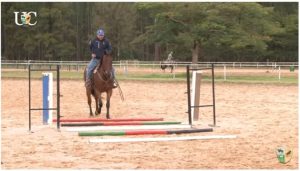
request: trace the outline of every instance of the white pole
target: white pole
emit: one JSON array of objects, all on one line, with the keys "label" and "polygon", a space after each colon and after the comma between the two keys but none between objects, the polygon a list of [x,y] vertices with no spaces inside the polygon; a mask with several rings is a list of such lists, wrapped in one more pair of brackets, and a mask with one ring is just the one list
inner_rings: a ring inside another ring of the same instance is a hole
[{"label": "white pole", "polygon": [[120,126],[102,126],[84,127],[78,127],[66,128],[66,131],[69,132],[89,131],[116,131],[135,130],[148,130],[167,129],[187,129],[191,128],[191,125],[185,124],[180,124],[176,125],[138,125]]},{"label": "white pole", "polygon": [[[48,98],[49,108],[53,108],[53,74],[51,73],[49,73],[49,94]],[[48,123],[50,125],[52,125],[52,119],[53,121],[52,113],[53,115],[53,110],[49,110],[49,114]]]},{"label": "white pole", "polygon": [[[195,102],[196,88],[196,71],[193,71],[192,74],[192,82],[191,97],[191,106],[195,106]],[[196,108],[192,107],[191,110],[192,123],[190,124],[193,124],[194,116],[194,109]]]},{"label": "white pole", "polygon": [[[193,71],[192,74],[192,87],[191,102],[191,106],[197,106],[200,104],[200,90],[201,80],[201,76],[203,72],[204,71]],[[199,117],[199,108],[195,108],[193,107],[191,110],[192,123],[193,125],[193,121],[197,121]]]}]

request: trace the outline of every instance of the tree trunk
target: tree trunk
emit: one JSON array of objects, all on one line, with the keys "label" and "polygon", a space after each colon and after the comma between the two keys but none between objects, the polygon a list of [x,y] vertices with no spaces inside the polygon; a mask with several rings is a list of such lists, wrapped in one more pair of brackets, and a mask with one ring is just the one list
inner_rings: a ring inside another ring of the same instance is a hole
[{"label": "tree trunk", "polygon": [[147,61],[149,60],[149,46],[150,45],[146,44],[146,50],[145,48],[146,52],[146,55],[144,60]]},{"label": "tree trunk", "polygon": [[155,43],[155,52],[154,61],[159,61],[160,59],[160,44],[159,43]]},{"label": "tree trunk", "polygon": [[1,30],[2,39],[1,40],[1,52],[3,57],[6,57],[3,59],[7,59],[6,49],[5,45],[6,41],[4,40],[6,40],[6,36],[5,29],[6,29],[4,24],[1,24],[2,29]]},{"label": "tree trunk", "polygon": [[192,51],[192,62],[193,64],[197,64],[198,63],[198,59],[199,53],[200,45],[198,41],[194,41],[194,43]]},{"label": "tree trunk", "polygon": [[76,4],[75,2],[76,10],[76,57],[77,61],[79,61],[80,53],[79,55],[80,51],[80,46],[79,31],[79,15],[78,17],[79,13],[79,11],[78,7],[79,9],[78,5],[79,7],[78,1]]}]

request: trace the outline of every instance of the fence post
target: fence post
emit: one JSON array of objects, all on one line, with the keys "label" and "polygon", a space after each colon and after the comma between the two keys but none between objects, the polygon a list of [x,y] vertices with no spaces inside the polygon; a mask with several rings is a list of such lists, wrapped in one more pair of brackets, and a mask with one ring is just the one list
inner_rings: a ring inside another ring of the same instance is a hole
[{"label": "fence post", "polygon": [[175,79],[175,65],[173,65],[173,79]]},{"label": "fence post", "polygon": [[29,63],[28,65],[28,70],[29,68],[28,75],[28,79],[29,81],[28,80],[29,84],[29,132],[31,132],[31,67]]},{"label": "fence post", "polygon": [[224,71],[223,69],[224,75],[224,79],[226,82],[226,64],[222,65],[224,66]]},{"label": "fence post", "polygon": [[188,64],[186,67],[187,84],[187,92],[188,108],[188,119],[189,125],[192,125],[191,109],[191,96],[190,92],[191,94],[190,87],[190,72],[189,74],[190,70],[190,66]]},{"label": "fence post", "polygon": [[213,102],[213,126],[216,126],[216,112],[215,97],[215,82],[214,67],[214,63],[210,64],[212,65],[212,88]]},{"label": "fence post", "polygon": [[128,73],[127,63],[125,61],[124,69],[124,73],[126,77]]},{"label": "fence post", "polygon": [[152,62],[152,74],[154,71],[154,62]]},{"label": "fence post", "polygon": [[278,75],[280,81],[281,79],[281,67],[280,66],[278,67],[279,73],[279,77]]},{"label": "fence post", "polygon": [[56,79],[57,85],[57,108],[56,106],[57,110],[57,128],[60,132],[60,116],[61,118],[60,111],[60,65],[57,65],[56,71],[57,73],[57,81]]},{"label": "fence post", "polygon": [[27,67],[29,70],[30,61],[29,59],[27,63]]}]

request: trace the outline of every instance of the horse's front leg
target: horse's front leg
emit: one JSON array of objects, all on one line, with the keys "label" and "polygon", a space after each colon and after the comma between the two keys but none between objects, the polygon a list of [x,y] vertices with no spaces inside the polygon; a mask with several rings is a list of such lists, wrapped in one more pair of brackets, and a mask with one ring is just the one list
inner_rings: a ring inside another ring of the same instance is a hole
[{"label": "horse's front leg", "polygon": [[87,90],[87,96],[88,102],[90,113],[90,117],[93,117],[93,114],[91,106],[91,95],[90,91]]},{"label": "horse's front leg", "polygon": [[95,104],[96,108],[95,111],[95,115],[98,115],[99,114],[98,111],[99,110],[98,105],[98,98],[99,97],[95,96]]},{"label": "horse's front leg", "polygon": [[97,109],[98,115],[101,114],[101,110],[103,105],[101,97],[98,99],[98,111]]},{"label": "horse's front leg", "polygon": [[112,90],[111,90],[107,92],[107,98],[106,105],[107,111],[106,118],[109,119],[110,119],[110,115],[109,111],[110,105],[110,99],[112,94]]}]

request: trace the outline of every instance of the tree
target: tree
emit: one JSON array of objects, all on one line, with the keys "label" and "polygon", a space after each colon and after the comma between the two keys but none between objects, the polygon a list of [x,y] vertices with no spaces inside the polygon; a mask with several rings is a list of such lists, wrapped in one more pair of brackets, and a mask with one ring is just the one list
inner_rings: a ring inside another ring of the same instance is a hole
[{"label": "tree", "polygon": [[[159,42],[163,44],[171,44],[180,49],[189,49],[192,53],[192,62],[197,63],[199,56],[203,56],[206,48],[215,47],[216,50],[229,49],[236,52],[237,56],[246,54],[242,52],[245,50],[249,53],[255,53],[260,54],[264,53],[267,48],[267,43],[270,39],[269,34],[276,31],[275,27],[275,23],[269,20],[271,8],[265,8],[256,3],[177,3],[173,4],[160,4],[169,7],[165,11],[155,13],[155,17],[158,18],[158,22],[154,25],[148,26],[147,32],[139,37],[140,40],[148,40],[149,43]],[[158,32],[155,30],[161,30]]]},{"label": "tree", "polygon": [[[201,2],[185,3],[169,3],[165,2],[153,3],[76,2],[35,2],[25,3],[5,2],[1,4],[2,58],[11,59],[68,60],[90,60],[90,53],[88,42],[96,36],[96,32],[100,27],[104,29],[113,47],[114,60],[130,59],[149,60],[162,60],[170,51],[174,51],[174,58],[177,60],[198,62],[198,60],[205,61],[265,61],[269,59],[273,61],[296,61],[298,57],[298,2],[292,2],[230,3]],[[38,21],[36,26],[17,26],[14,22],[14,11],[34,11],[38,12],[38,17],[32,19]]]},{"label": "tree", "polygon": [[271,35],[272,39],[268,44],[268,54],[265,58],[273,58],[275,62],[276,61],[297,61],[298,59],[298,3],[294,2],[295,3],[292,2],[288,3],[262,3],[262,5],[274,8],[273,15],[272,13],[272,18],[275,22],[279,23],[280,32],[277,32]]}]

